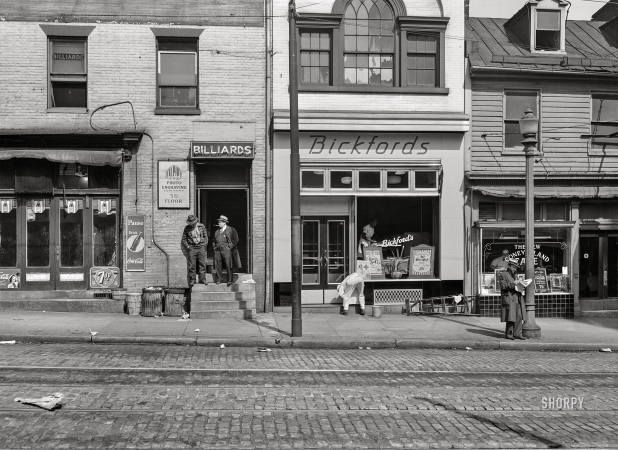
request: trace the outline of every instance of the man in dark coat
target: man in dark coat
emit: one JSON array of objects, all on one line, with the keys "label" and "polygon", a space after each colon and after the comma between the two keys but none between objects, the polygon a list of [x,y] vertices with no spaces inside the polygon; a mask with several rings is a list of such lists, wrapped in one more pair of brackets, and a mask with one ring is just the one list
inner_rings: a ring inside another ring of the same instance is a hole
[{"label": "man in dark coat", "polygon": [[498,273],[498,281],[501,291],[502,304],[501,317],[501,322],[506,322],[505,337],[512,340],[515,339],[525,340],[522,334],[523,324],[527,317],[526,314],[525,303],[521,293],[515,289],[517,282],[517,264],[513,261],[509,261],[507,269]]},{"label": "man in dark coat", "polygon": [[208,236],[206,228],[203,224],[198,222],[198,218],[194,215],[189,215],[183,232],[182,243],[187,249],[188,269],[188,274],[187,276],[189,289],[196,283],[196,267],[199,272],[199,278],[201,283],[208,284],[206,276],[206,248],[208,241]]},{"label": "man in dark coat", "polygon": [[239,240],[238,235],[236,230],[228,225],[228,220],[226,216],[221,215],[217,222],[220,229],[216,231],[213,242],[214,250],[214,259],[216,275],[216,283],[220,284],[223,277],[222,272],[224,262],[227,270],[227,287],[233,283],[233,268],[240,268],[240,259],[237,247]]}]

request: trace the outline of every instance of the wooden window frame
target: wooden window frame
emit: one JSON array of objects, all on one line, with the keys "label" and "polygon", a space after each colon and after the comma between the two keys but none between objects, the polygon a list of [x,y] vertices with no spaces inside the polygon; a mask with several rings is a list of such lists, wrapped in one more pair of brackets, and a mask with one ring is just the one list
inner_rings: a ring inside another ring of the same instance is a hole
[{"label": "wooden window frame", "polygon": [[[449,91],[445,83],[445,32],[450,18],[444,17],[397,16],[397,10],[391,2],[395,16],[395,40],[393,70],[394,86],[372,85],[355,85],[345,84],[344,77],[344,63],[343,59],[345,39],[343,14],[301,14],[296,22],[297,44],[297,54],[300,54],[300,37],[301,31],[319,31],[331,33],[331,85],[321,84],[302,84],[299,77],[298,92],[334,92],[367,93],[416,94],[441,95],[448,95]],[[438,73],[435,87],[425,86],[403,86],[402,81],[405,68],[403,64],[404,60],[404,50],[407,55],[407,45],[403,45],[407,32],[433,34],[439,37],[437,61],[436,69]],[[297,60],[297,70],[300,75],[300,58]]]},{"label": "wooden window frame", "polygon": [[[506,118],[507,96],[508,93],[514,93],[529,94],[533,93],[536,94],[537,100],[537,111],[539,122],[538,126],[537,139],[538,142],[542,142],[542,135],[541,131],[542,127],[541,115],[541,109],[542,91],[539,89],[504,89],[503,93],[502,110],[502,155],[515,155],[519,156],[523,155],[523,145],[519,145],[516,147],[506,147],[506,124],[507,120]],[[540,145],[537,144],[540,150],[542,150]],[[509,119],[509,121],[514,121],[513,119]],[[523,111],[522,116],[523,118]]]},{"label": "wooden window frame", "polygon": [[[86,113],[88,110],[88,38],[81,36],[71,36],[67,37],[61,36],[48,36],[48,79],[47,83],[48,87],[48,106],[47,111],[57,113]],[[53,46],[55,42],[79,42],[84,44],[84,73],[67,75],[57,74],[52,74],[53,54]],[[85,84],[85,105],[73,107],[60,107],[54,106],[53,89],[52,82],[64,82],[72,81]]]},{"label": "wooden window frame", "polygon": [[[593,135],[593,129],[595,125],[608,126],[618,126],[618,119],[616,122],[598,121],[594,120],[593,113],[593,101],[595,96],[608,97],[613,97],[618,101],[618,92],[608,92],[592,91],[590,94],[590,135]],[[618,149],[600,149],[594,148],[594,138],[591,138],[588,147],[588,156],[618,156]]]}]

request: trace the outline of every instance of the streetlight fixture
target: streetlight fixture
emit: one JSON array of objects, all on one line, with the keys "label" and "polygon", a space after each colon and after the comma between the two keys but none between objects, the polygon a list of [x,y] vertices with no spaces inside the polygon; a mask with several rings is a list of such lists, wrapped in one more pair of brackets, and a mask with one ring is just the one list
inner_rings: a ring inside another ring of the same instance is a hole
[{"label": "streetlight fixture", "polygon": [[536,324],[535,317],[535,299],[534,276],[534,158],[537,154],[537,136],[539,120],[528,106],[524,116],[519,121],[520,127],[520,131],[524,138],[522,142],[526,159],[525,215],[525,278],[534,280],[526,287],[525,296],[525,302],[527,318],[523,326],[523,336],[526,338],[541,338],[541,328]]}]

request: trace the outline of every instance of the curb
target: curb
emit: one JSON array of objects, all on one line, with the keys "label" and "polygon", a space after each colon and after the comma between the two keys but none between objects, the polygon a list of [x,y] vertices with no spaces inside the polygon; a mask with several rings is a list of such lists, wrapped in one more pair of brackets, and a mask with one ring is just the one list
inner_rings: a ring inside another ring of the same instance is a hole
[{"label": "curb", "polygon": [[223,338],[219,339],[203,338],[144,336],[104,336],[96,335],[92,337],[88,335],[0,335],[0,341],[13,341],[24,343],[81,343],[104,344],[133,345],[171,345],[186,346],[219,347],[223,344],[225,347],[246,348],[267,347],[271,349],[357,349],[361,348],[380,349],[454,349],[463,350],[467,348],[479,350],[558,351],[576,352],[589,351],[598,351],[602,348],[618,349],[618,343],[611,344],[605,343],[577,343],[518,341],[474,341],[414,339],[350,340],[319,339],[307,338],[283,338],[277,345],[272,338],[249,338],[245,339],[231,338]]}]

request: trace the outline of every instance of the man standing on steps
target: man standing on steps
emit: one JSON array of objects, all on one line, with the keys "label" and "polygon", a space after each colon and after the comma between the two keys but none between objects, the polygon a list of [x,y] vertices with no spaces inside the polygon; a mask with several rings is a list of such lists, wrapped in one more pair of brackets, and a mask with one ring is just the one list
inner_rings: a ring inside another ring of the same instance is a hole
[{"label": "man standing on steps", "polygon": [[189,215],[183,232],[182,243],[188,250],[188,284],[190,288],[196,283],[196,265],[198,266],[200,283],[207,284],[206,271],[206,246],[208,242],[208,238],[207,231],[204,225],[200,223],[195,215]]},{"label": "man standing on steps", "polygon": [[240,259],[237,247],[239,239],[236,230],[228,225],[228,217],[221,215],[217,222],[220,229],[215,232],[213,244],[214,248],[214,258],[216,274],[216,283],[220,284],[223,277],[222,274],[223,264],[224,262],[227,270],[227,286],[231,285],[233,281],[233,267],[240,268]]}]

